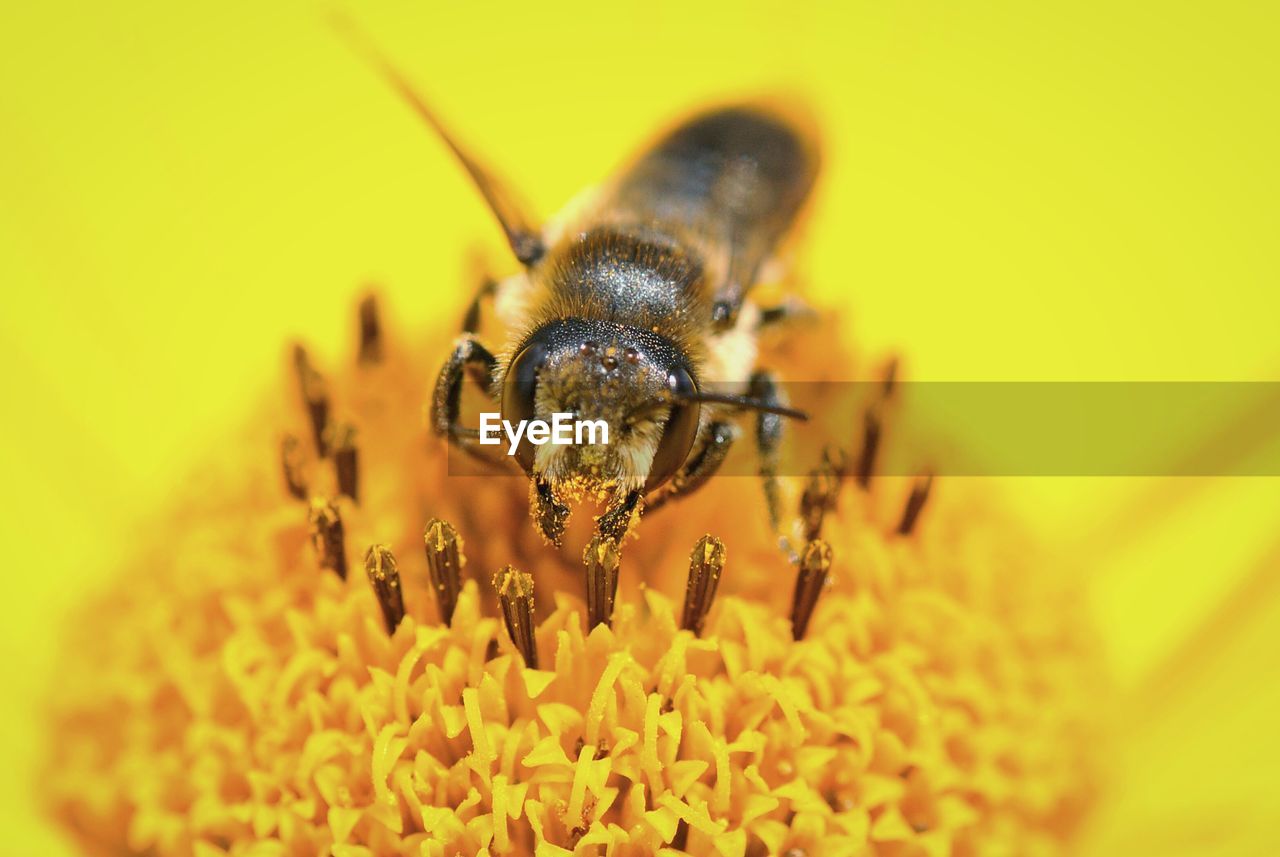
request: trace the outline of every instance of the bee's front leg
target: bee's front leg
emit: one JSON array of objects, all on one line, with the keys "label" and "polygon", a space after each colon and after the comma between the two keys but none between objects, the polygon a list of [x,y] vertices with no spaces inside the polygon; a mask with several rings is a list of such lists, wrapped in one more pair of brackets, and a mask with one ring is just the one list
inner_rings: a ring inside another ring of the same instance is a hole
[{"label": "bee's front leg", "polygon": [[604,513],[597,520],[597,531],[601,536],[611,539],[616,543],[620,545],[630,528],[633,516],[643,497],[641,489],[629,490],[619,498],[615,496]]},{"label": "bee's front leg", "polygon": [[461,398],[463,382],[468,376],[492,398],[492,376],[497,363],[496,358],[470,334],[464,334],[456,342],[453,350],[439,374],[432,398],[431,413],[431,425],[434,433],[476,458],[491,464],[495,460],[479,448],[480,431],[460,425]]},{"label": "bee's front leg", "polygon": [[813,307],[794,294],[789,294],[778,304],[761,309],[756,324],[756,333],[774,328],[805,321],[812,321],[818,319],[818,314]]},{"label": "bee's front leg", "polygon": [[463,318],[462,329],[463,334],[474,334],[479,330],[482,319],[483,304],[485,300],[493,297],[497,290],[498,282],[489,277],[485,276],[473,297]]},{"label": "bee's front leg", "polygon": [[545,479],[539,476],[532,480],[530,498],[530,513],[539,532],[555,547],[560,545],[571,510],[555,496],[551,484]]},{"label": "bee's front leg", "polygon": [[[756,420],[756,441],[759,458],[758,470],[762,483],[770,525],[774,533],[778,535],[779,546],[792,563],[798,563],[799,558],[782,529],[782,506],[777,470],[778,453],[783,433],[783,416],[762,411],[758,413]],[[771,405],[785,405],[772,374],[759,369],[751,377],[749,383],[749,395]]]}]

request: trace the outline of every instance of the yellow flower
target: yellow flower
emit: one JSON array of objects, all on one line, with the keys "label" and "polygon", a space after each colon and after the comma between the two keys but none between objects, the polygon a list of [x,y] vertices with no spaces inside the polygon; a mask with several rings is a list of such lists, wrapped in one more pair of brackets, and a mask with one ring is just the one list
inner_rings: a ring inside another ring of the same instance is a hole
[{"label": "yellow flower", "polygon": [[[260,408],[244,437],[228,443],[134,565],[76,622],[52,710],[56,731],[43,788],[58,816],[92,851],[167,854],[604,854],[835,855],[1052,854],[1065,845],[1094,793],[1092,648],[1072,586],[1037,569],[993,505],[951,483],[938,486],[910,536],[896,533],[907,489],[902,481],[875,479],[869,492],[846,479],[823,531],[834,560],[805,638],[795,641],[787,609],[797,577],[776,550],[752,482],[727,478],[643,521],[624,551],[613,623],[586,630],[581,561],[541,545],[526,515],[523,479],[448,476],[442,447],[427,441],[416,411],[432,375],[433,348],[418,355],[387,341],[383,356],[335,373],[329,388],[303,363],[304,395],[331,400],[331,423],[355,426],[355,435],[329,432],[330,459],[306,460],[292,443],[286,456],[293,493],[323,497],[311,510],[281,484],[278,440],[284,430],[308,437],[308,424],[289,396]],[[541,669],[529,668],[504,629],[489,580],[507,562],[533,575],[538,620],[534,640]],[[423,527],[432,517],[450,521],[462,532],[465,580],[450,625],[442,624],[424,550]],[[680,627],[685,575],[707,548],[706,531],[723,537],[727,550],[717,598],[700,636]],[[370,543],[387,542],[394,556],[370,555],[384,577],[396,565],[407,616],[384,615],[358,561]],[[342,541],[323,539],[327,499],[340,485],[360,498],[332,501],[342,520]],[[793,371],[816,366],[817,346],[792,345],[783,357]],[[337,447],[358,450],[358,484],[333,464]]]}]

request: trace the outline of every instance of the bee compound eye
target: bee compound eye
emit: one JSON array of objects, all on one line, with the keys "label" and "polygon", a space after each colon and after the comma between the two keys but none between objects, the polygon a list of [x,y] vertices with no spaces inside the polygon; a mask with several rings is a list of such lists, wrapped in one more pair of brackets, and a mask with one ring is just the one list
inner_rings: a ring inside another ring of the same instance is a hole
[{"label": "bee compound eye", "polygon": [[[528,345],[519,353],[509,368],[505,380],[501,406],[503,420],[513,423],[535,419],[538,375],[548,359],[546,346],[536,342]],[[534,451],[533,446],[527,439],[522,439],[515,456],[527,473],[532,469]]]},{"label": "bee compound eye", "polygon": [[[698,430],[700,415],[700,405],[696,402],[685,400],[673,404],[656,451],[645,486],[645,492],[654,490],[670,479],[686,461],[693,446]],[[688,371],[678,367],[669,374],[668,383],[671,390],[678,395],[692,395],[698,391]]]}]

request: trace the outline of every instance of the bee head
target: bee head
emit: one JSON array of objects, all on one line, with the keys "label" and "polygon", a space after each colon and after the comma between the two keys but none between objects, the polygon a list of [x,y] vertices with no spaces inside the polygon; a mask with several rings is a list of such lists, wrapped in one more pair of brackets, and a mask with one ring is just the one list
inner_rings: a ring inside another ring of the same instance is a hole
[{"label": "bee head", "polygon": [[564,318],[544,325],[527,338],[507,368],[503,383],[502,418],[510,422],[540,420],[551,422],[554,414],[572,414],[574,422],[607,426],[607,442],[602,442],[603,432],[595,433],[595,443],[534,445],[525,436],[515,454],[525,471],[577,492],[604,490],[609,487],[650,491],[668,480],[687,458],[695,440],[700,417],[696,383],[684,355],[669,341],[647,330],[608,322]]}]

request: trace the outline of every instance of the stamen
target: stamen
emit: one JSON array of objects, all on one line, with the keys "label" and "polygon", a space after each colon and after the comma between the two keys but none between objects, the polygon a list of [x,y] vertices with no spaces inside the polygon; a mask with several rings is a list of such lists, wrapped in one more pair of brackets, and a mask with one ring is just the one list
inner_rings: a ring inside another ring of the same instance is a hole
[{"label": "stamen", "polygon": [[586,598],[589,630],[602,623],[611,626],[611,619],[614,608],[619,577],[620,553],[617,542],[611,538],[597,534],[592,540],[584,552],[584,561],[586,565]]},{"label": "stamen", "polygon": [[343,524],[338,509],[332,502],[320,497],[316,497],[311,500],[309,515],[310,536],[320,567],[332,570],[345,580],[347,576],[347,565]]},{"label": "stamen", "polygon": [[365,569],[382,611],[388,634],[393,634],[404,617],[405,613],[400,577],[395,559],[390,549],[386,545],[376,544],[369,548],[365,558]]},{"label": "stamen", "polygon": [[831,549],[825,541],[815,540],[809,542],[804,549],[800,561],[794,594],[791,619],[793,628],[793,638],[800,641],[804,636],[820,595],[826,583],[831,563]]},{"label": "stamen", "polygon": [[895,356],[889,360],[886,365],[882,379],[881,394],[882,399],[885,400],[892,398],[897,389],[899,369],[899,359]]},{"label": "stamen", "polygon": [[299,440],[295,435],[287,434],[282,438],[281,449],[281,457],[283,474],[286,488],[289,494],[299,500],[307,500],[307,487],[303,472],[303,463]]},{"label": "stamen", "polygon": [[383,358],[383,340],[376,296],[370,294],[363,298],[359,305],[359,341],[358,362],[362,365],[369,365],[381,362]]},{"label": "stamen", "polygon": [[461,570],[463,563],[460,538],[456,530],[447,522],[433,518],[427,525],[424,537],[432,587],[435,593],[441,620],[446,625],[450,625],[456,606],[461,586]]},{"label": "stamen", "polygon": [[899,535],[909,535],[913,530],[920,514],[929,496],[934,477],[930,474],[916,480],[906,503],[898,531]]},{"label": "stamen", "polygon": [[810,541],[819,538],[824,520],[827,514],[835,509],[839,494],[840,485],[848,461],[842,450],[830,447],[824,451],[822,464],[810,472],[800,503],[800,511],[806,539]]},{"label": "stamen", "polygon": [[865,490],[869,487],[870,480],[874,472],[875,464],[882,433],[882,419],[878,405],[871,405],[864,413],[863,444],[856,471],[856,479],[859,486]]},{"label": "stamen", "polygon": [[532,576],[520,572],[508,565],[503,567],[494,577],[493,584],[498,593],[502,611],[509,636],[513,644],[520,652],[528,669],[538,669],[538,659],[534,629],[534,586]]},{"label": "stamen", "polygon": [[294,361],[301,394],[312,428],[313,438],[318,454],[322,456],[327,455],[326,430],[328,426],[330,413],[330,405],[327,386],[323,378],[312,366],[306,350],[300,345],[294,345]]},{"label": "stamen", "polygon": [[333,457],[337,484],[339,492],[358,504],[358,450],[355,444],[355,427],[348,423],[343,423],[333,427],[329,433],[328,445]]},{"label": "stamen", "polygon": [[874,474],[877,457],[883,434],[884,408],[896,394],[898,386],[899,363],[896,357],[890,360],[885,368],[877,398],[868,405],[864,413],[863,445],[855,475],[859,486],[865,490],[869,487],[870,479]]},{"label": "stamen", "polygon": [[706,619],[714,599],[725,561],[725,548],[720,540],[708,534],[703,536],[697,543],[690,556],[690,565],[681,628],[692,631],[696,636],[701,636]]}]

